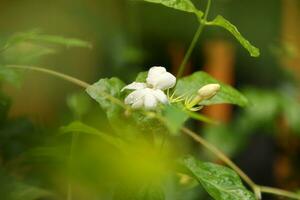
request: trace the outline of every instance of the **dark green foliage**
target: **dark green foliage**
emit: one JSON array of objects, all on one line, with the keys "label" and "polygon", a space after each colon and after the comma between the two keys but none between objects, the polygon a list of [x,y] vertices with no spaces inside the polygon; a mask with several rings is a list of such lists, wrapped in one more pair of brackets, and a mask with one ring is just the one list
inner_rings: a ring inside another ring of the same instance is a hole
[{"label": "dark green foliage", "polygon": [[18,180],[10,175],[2,168],[0,168],[0,189],[1,199],[6,200],[38,200],[42,198],[47,198],[51,197],[55,196],[50,192],[46,190],[30,185]]},{"label": "dark green foliage", "polygon": [[225,167],[211,163],[207,163],[199,161],[192,157],[188,157],[183,159],[183,163],[190,172],[199,182],[210,195],[216,200],[255,200],[254,194],[247,190],[243,185],[241,180],[237,174],[232,170],[226,167]]}]

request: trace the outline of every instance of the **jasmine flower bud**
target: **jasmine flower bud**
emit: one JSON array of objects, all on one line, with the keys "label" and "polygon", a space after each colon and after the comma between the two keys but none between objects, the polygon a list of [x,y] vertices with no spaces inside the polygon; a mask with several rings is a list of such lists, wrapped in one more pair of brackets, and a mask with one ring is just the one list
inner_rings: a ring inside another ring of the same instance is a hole
[{"label": "jasmine flower bud", "polygon": [[221,86],[218,84],[209,84],[204,86],[198,90],[198,96],[202,99],[200,100],[204,100],[209,99],[216,95],[219,90],[220,90]]},{"label": "jasmine flower bud", "polygon": [[210,99],[215,96],[220,89],[222,87],[218,84],[207,84],[199,89],[196,96],[192,99],[191,100],[187,99],[185,102],[185,107],[189,110],[193,111],[197,111],[201,109],[202,107],[203,106],[199,105],[201,101],[205,100]]}]

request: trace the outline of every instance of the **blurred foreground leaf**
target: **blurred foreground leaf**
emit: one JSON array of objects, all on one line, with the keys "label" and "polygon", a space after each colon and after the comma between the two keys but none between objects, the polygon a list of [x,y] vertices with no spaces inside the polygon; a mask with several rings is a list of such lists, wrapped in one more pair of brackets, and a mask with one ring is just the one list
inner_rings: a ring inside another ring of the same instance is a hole
[{"label": "blurred foreground leaf", "polygon": [[209,25],[213,25],[222,27],[229,31],[240,43],[245,49],[247,49],[251,56],[256,57],[258,57],[260,54],[260,50],[254,46],[247,40],[246,40],[238,30],[237,27],[232,24],[222,16],[220,15],[218,15],[212,22],[208,22]]},{"label": "blurred foreground leaf", "polygon": [[208,74],[204,72],[197,72],[189,76],[183,78],[179,80],[176,86],[175,91],[176,95],[179,96],[183,95],[186,96],[195,96],[200,88],[206,84],[217,83],[221,85],[221,88],[217,95],[210,99],[205,101],[201,102],[201,105],[205,105],[222,104],[226,103],[239,105],[240,106],[246,106],[248,103],[248,101],[244,95],[243,95],[238,91],[232,87],[228,85],[222,83],[218,81],[213,78]]},{"label": "blurred foreground leaf", "polygon": [[140,184],[142,185],[137,185],[134,189],[132,188],[126,188],[126,186],[123,188],[119,188],[117,189],[115,194],[113,200],[121,200],[119,199],[126,200],[164,200],[165,198],[164,193],[162,188],[156,185],[152,185],[150,184],[146,185],[144,184]]},{"label": "blurred foreground leaf", "polygon": [[81,122],[77,121],[76,121],[66,126],[61,128],[61,131],[64,133],[76,133],[76,132],[88,134],[95,135],[101,137],[103,140],[112,145],[119,148],[120,147],[125,144],[121,141],[121,140],[115,137],[108,134],[102,132]]},{"label": "blurred foreground leaf", "polygon": [[0,168],[0,192],[1,196],[0,199],[7,200],[37,200],[39,199],[48,197],[53,196],[53,194],[43,189],[33,186],[27,184],[17,180],[13,177],[9,175],[8,175],[6,171]]},{"label": "blurred foreground leaf", "polygon": [[244,187],[240,178],[234,171],[226,167],[225,167],[211,163],[205,163],[197,160],[191,156],[183,159],[183,163],[189,171],[199,182],[208,193],[216,200],[255,200],[254,195]]}]

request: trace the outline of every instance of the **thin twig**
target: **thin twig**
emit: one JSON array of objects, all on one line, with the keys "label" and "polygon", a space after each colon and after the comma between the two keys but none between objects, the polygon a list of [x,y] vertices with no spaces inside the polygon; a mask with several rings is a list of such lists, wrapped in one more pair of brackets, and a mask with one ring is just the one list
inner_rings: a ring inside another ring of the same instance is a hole
[{"label": "thin twig", "polygon": [[37,71],[45,73],[52,75],[55,75],[53,76],[58,77],[73,83],[83,88],[86,88],[90,86],[91,85],[87,83],[71,76],[55,71],[48,69],[32,66],[14,65],[6,65],[6,67],[11,68],[15,68],[22,69],[26,70]]},{"label": "thin twig", "polygon": [[300,194],[298,194],[284,190],[276,188],[265,186],[259,186],[260,190],[262,193],[266,193],[270,194],[277,195],[290,198],[293,199],[295,199],[300,200]]},{"label": "thin twig", "polygon": [[201,23],[200,24],[196,32],[188,49],[180,66],[176,77],[179,78],[183,75],[185,67],[196,45],[198,40],[206,25],[205,21],[206,22],[210,9],[211,5],[211,0],[208,0],[208,1],[205,12],[203,20],[203,22],[199,22]]},{"label": "thin twig", "polygon": [[190,129],[183,127],[182,129],[183,133],[184,133],[191,137],[196,141],[203,145],[205,148],[209,150],[213,153],[220,159],[235,171],[239,174],[244,181],[252,188],[255,188],[256,186],[256,185],[240,168],[227,157],[224,153],[214,146],[207,141],[203,138],[192,131]]},{"label": "thin twig", "polygon": [[[67,81],[79,86],[85,89],[92,85],[88,83],[73,77],[56,71],[44,68],[33,66],[15,65],[7,65],[4,67],[19,69],[35,71],[44,73],[49,74]],[[126,105],[121,101],[119,99],[112,96],[103,91],[102,90],[100,95],[101,95],[108,99],[112,102],[124,108],[125,109],[130,109],[130,107]]]}]

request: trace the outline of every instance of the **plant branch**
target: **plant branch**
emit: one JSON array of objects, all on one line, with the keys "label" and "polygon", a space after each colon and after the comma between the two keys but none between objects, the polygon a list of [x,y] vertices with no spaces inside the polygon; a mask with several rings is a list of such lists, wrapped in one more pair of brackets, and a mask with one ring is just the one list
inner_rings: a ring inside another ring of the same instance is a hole
[{"label": "plant branch", "polygon": [[91,85],[87,83],[71,76],[55,71],[48,69],[42,68],[31,66],[13,65],[6,65],[6,67],[10,68],[14,68],[28,70],[37,71],[52,75],[53,75],[62,79],[73,83],[83,88],[86,88],[90,86]]},{"label": "plant branch", "polygon": [[254,188],[256,188],[256,185],[243,171],[227,157],[224,153],[214,146],[208,142],[203,138],[192,131],[190,129],[183,127],[182,130],[182,132],[193,138],[193,139],[201,144],[207,149],[211,151],[213,153],[220,159],[235,171],[239,174],[242,179],[253,189]]},{"label": "plant branch", "polygon": [[266,193],[270,194],[277,195],[284,197],[288,197],[288,198],[300,200],[300,194],[298,194],[284,190],[276,188],[265,186],[259,186],[260,190],[262,193]]},{"label": "plant branch", "polygon": [[179,78],[183,75],[184,71],[184,70],[189,59],[196,45],[197,41],[198,41],[200,36],[203,31],[205,26],[206,26],[206,23],[205,23],[207,19],[211,5],[211,0],[208,0],[208,1],[205,12],[204,17],[202,21],[201,23],[200,21],[200,25],[196,32],[188,49],[187,53],[186,53],[182,62],[180,66],[176,77]]},{"label": "plant branch", "polygon": [[[53,76],[58,77],[64,80],[72,83],[81,87],[85,89],[90,86],[92,85],[88,83],[73,77],[56,71],[39,67],[33,66],[14,65],[6,65],[5,67],[11,68],[28,70],[40,72],[48,74]],[[122,101],[105,92],[102,91],[101,94],[102,95],[106,98],[110,100],[112,102],[124,108],[125,109],[130,110],[130,107],[122,102]]]}]

